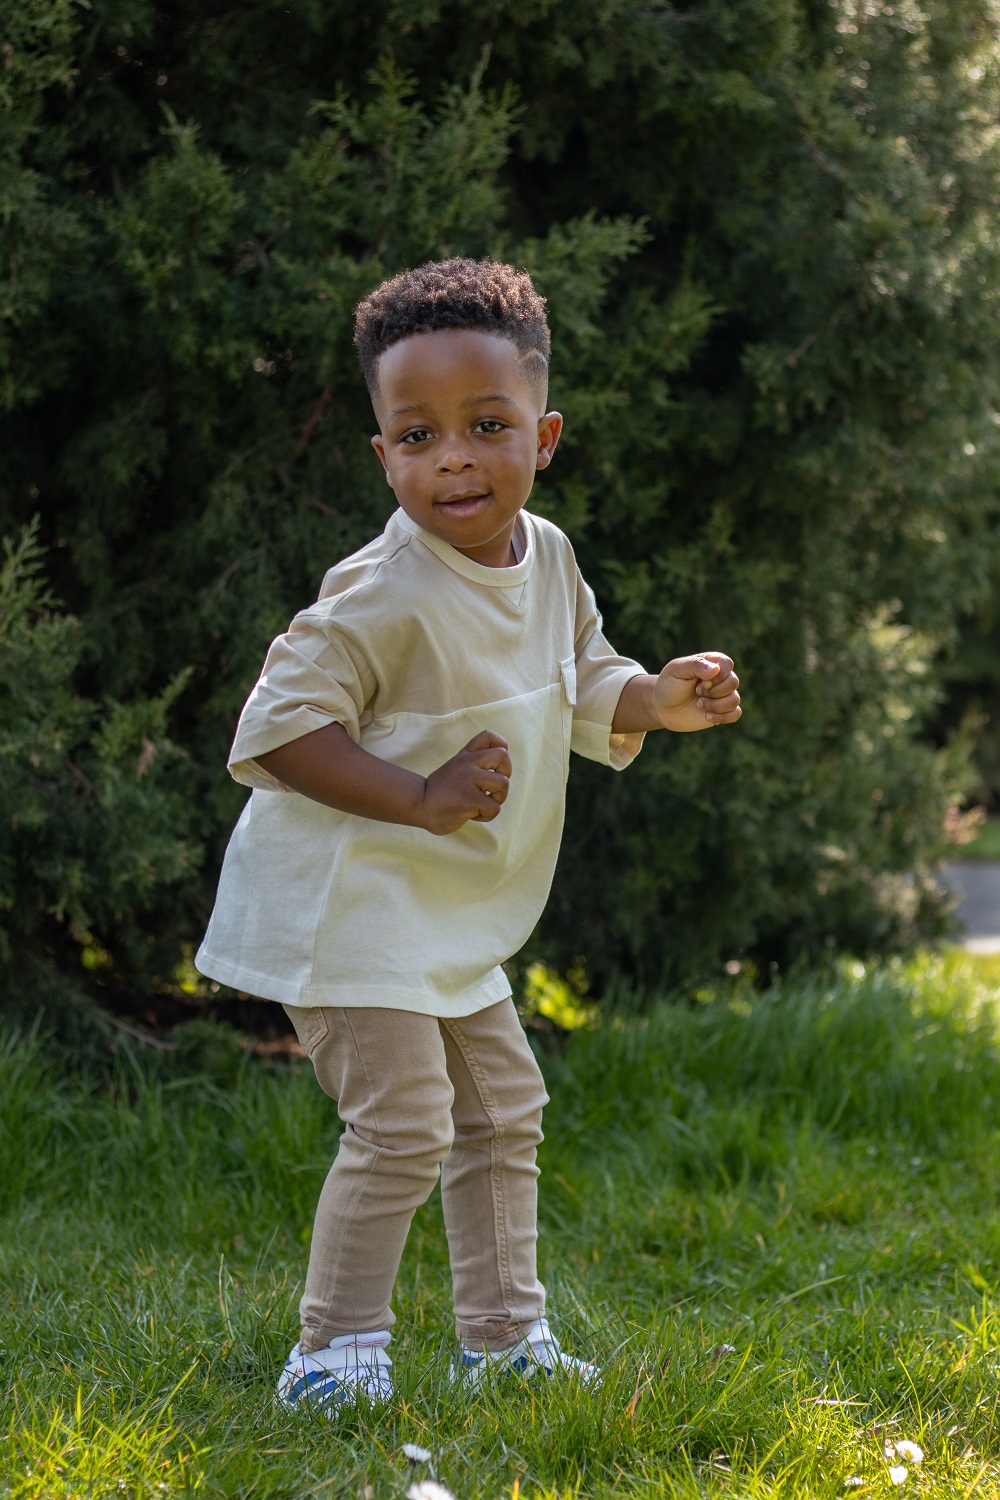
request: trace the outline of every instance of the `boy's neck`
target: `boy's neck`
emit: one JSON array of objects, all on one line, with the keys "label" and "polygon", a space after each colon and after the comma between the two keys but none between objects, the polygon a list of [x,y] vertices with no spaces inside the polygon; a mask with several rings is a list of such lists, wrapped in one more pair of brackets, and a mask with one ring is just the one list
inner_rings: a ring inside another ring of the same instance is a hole
[{"label": "boy's neck", "polygon": [[456,547],[455,550],[482,566],[499,569],[516,566],[522,560],[523,550],[514,539],[518,533],[519,518],[516,518],[512,525],[486,543],[470,548]]}]

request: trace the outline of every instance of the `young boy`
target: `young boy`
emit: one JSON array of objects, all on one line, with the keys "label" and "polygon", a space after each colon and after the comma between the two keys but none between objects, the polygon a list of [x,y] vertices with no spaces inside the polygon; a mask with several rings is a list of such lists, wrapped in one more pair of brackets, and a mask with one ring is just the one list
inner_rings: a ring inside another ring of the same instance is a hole
[{"label": "young boy", "polygon": [[328,572],[318,598],[272,646],[240,721],[228,766],[234,778],[254,789],[228,847],[215,909],[196,964],[211,979],[282,1003],[346,1127],[318,1203],[297,1343],[278,1382],[281,1400],[335,1404],[391,1396],[389,1299],[411,1219],[440,1176],[465,1381],[504,1365],[530,1375],[566,1369],[590,1379],[596,1372],[561,1351],[545,1320],[545,1292],[536,1275],[536,1152],[546,1095],[501,966],[526,941],[546,901],[560,841],[570,749],[621,770],[634,758],[648,729],[701,730],[741,716],[731,659],[717,651],[671,661],[656,677],[612,651],[568,540],[555,526],[524,511],[536,471],[549,466],[559,439],[563,417],[546,409],[549,344],[545,305],[526,274],[496,262],[452,259],[408,271],[379,286],[356,310],[356,346],[380,427],[372,442],[399,505],[381,536]]}]

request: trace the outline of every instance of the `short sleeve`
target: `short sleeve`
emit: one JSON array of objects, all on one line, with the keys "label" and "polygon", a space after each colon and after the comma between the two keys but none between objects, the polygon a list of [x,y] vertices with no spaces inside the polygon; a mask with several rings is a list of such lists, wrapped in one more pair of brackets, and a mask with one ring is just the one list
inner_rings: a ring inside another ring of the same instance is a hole
[{"label": "short sleeve", "polygon": [[603,634],[602,623],[593,592],[577,571],[577,588],[575,634],[576,690],[571,747],[576,753],[617,770],[625,769],[640,751],[644,737],[643,733],[616,734],[612,732],[613,719],[622,691],[629,680],[644,673],[644,668],[634,660],[617,655]]},{"label": "short sleeve", "polygon": [[242,712],[228,763],[230,773],[238,782],[259,789],[286,790],[285,785],[256,764],[256,758],[330,723],[341,723],[353,740],[359,740],[361,714],[376,692],[375,674],[353,640],[338,632],[327,616],[307,609],[295,617],[288,631],[273,642],[258,680]]}]

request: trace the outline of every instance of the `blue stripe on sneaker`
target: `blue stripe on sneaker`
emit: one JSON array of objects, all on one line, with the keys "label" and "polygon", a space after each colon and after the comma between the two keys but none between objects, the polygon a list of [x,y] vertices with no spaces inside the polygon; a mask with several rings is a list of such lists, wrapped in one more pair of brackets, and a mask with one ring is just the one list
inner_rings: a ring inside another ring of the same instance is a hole
[{"label": "blue stripe on sneaker", "polygon": [[322,1389],[314,1393],[325,1398],[333,1397],[340,1387],[340,1381],[328,1371],[320,1369],[304,1375],[292,1385],[287,1394],[286,1399],[293,1402],[298,1400],[315,1385],[322,1385]]},{"label": "blue stripe on sneaker", "polygon": [[528,1371],[531,1367],[532,1362],[525,1354],[516,1359],[509,1362],[508,1368],[524,1373]]}]

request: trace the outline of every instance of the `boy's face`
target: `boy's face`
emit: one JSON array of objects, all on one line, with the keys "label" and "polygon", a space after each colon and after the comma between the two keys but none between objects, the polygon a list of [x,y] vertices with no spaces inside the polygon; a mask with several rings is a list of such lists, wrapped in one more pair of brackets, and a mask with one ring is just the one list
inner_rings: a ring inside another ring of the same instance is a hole
[{"label": "boy's face", "polygon": [[524,362],[515,345],[508,338],[476,330],[443,330],[410,336],[386,350],[378,364],[379,387],[374,402],[381,432],[371,439],[401,508],[418,525],[484,566],[503,567],[513,562],[511,539],[516,517],[530,494],[536,470],[548,466],[563,426],[559,412],[542,413],[544,390],[530,376],[532,361]]}]

